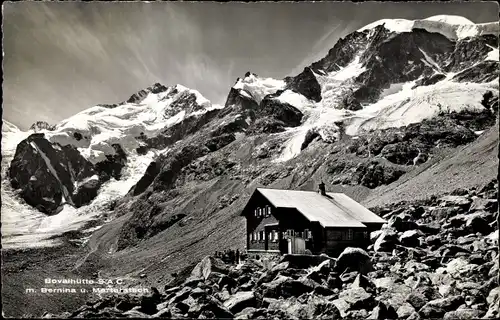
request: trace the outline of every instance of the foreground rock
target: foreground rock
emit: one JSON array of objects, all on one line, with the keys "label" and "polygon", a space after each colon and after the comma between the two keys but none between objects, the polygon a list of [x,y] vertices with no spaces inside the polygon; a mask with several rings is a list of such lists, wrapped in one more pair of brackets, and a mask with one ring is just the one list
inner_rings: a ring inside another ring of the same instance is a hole
[{"label": "foreground rock", "polygon": [[366,274],[372,270],[372,265],[370,257],[367,252],[360,248],[356,248],[348,247],[340,254],[336,262],[336,267],[337,272],[344,272],[347,268],[351,271],[357,271],[362,274]]},{"label": "foreground rock", "polygon": [[[460,192],[460,196],[452,195],[411,203],[394,204],[385,208],[374,208],[388,219],[388,224],[371,235],[371,241],[380,246],[372,245],[368,251],[358,248],[347,248],[337,257],[302,255],[291,255],[261,260],[247,259],[240,265],[227,264],[217,257],[207,256],[189,270],[185,270],[165,288],[163,293],[137,299],[111,298],[83,307],[72,313],[73,317],[119,316],[134,317],[270,319],[473,319],[481,318],[490,319],[499,317],[500,288],[496,282],[498,271],[498,239],[493,232],[486,235],[466,228],[466,219],[456,222],[462,215],[470,217],[490,206],[494,199],[484,198],[494,194],[491,190],[478,192],[465,190]],[[469,201],[468,192],[474,193],[480,200]],[[440,210],[439,214],[433,215],[438,207],[446,210]],[[460,213],[451,213],[461,206]],[[438,224],[450,226],[441,229]]]}]

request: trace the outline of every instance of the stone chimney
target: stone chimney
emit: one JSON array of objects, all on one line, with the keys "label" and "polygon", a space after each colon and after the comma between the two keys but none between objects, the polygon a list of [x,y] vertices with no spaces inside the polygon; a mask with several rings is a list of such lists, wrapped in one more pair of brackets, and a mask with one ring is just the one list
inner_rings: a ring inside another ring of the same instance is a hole
[{"label": "stone chimney", "polygon": [[319,185],[319,189],[318,191],[322,196],[326,196],[326,192],[325,185],[322,180],[321,183]]}]

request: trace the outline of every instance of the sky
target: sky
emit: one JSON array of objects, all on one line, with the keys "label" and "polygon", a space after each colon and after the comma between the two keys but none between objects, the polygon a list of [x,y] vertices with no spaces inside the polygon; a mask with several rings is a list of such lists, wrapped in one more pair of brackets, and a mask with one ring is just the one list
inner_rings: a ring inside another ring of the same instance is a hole
[{"label": "sky", "polygon": [[362,3],[340,2],[290,2],[286,3],[264,2],[245,3],[185,2],[26,2],[3,3],[3,46],[4,50],[3,118],[26,130],[35,121],[42,120],[54,124],[79,112],[100,103],[119,103],[129,98],[132,94],[157,82],[168,86],[180,84],[199,91],[213,103],[224,104],[230,87],[249,70],[262,77],[282,78],[300,73],[304,67],[323,57],[338,39],[374,21],[385,18],[421,19],[440,14],[461,15],[476,23],[498,21],[498,5],[494,2],[450,3],[440,2],[414,3],[366,2]]}]

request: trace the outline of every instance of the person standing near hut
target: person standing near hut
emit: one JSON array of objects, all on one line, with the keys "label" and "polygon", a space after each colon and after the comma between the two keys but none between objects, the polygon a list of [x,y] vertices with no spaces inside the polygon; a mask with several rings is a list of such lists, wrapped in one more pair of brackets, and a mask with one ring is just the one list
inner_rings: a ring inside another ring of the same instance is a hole
[{"label": "person standing near hut", "polygon": [[230,249],[229,252],[229,258],[230,264],[234,264],[235,262],[235,253],[233,249]]}]

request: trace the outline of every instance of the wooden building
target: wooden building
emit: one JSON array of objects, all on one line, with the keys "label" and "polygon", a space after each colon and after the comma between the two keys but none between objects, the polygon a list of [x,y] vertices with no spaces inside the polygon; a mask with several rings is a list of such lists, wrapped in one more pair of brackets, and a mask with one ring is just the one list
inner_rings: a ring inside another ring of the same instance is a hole
[{"label": "wooden building", "polygon": [[369,244],[369,233],[380,228],[386,221],[346,195],[341,193],[329,193],[325,192],[324,184],[320,184],[320,192],[257,188],[252,195],[241,214],[246,217],[247,243],[247,252],[251,255],[295,253],[309,253],[316,254],[324,253],[335,256],[348,246],[365,247]]}]

